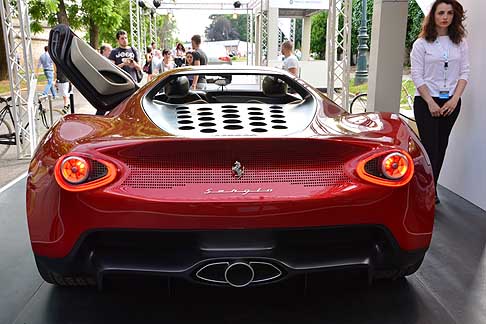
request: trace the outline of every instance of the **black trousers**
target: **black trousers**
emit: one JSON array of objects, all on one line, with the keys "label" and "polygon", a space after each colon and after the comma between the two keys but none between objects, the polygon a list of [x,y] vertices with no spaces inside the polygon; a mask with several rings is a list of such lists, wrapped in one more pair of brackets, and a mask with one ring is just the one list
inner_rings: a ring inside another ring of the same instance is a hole
[{"label": "black trousers", "polygon": [[[414,102],[414,113],[421,141],[425,148],[430,159],[433,171],[435,183],[436,187],[445,156],[450,134],[459,114],[461,106],[461,100],[459,100],[457,107],[451,115],[443,117],[433,117],[430,112],[427,104],[423,98],[419,96],[416,96]],[[433,97],[434,100],[441,108],[448,99],[441,99]]]}]

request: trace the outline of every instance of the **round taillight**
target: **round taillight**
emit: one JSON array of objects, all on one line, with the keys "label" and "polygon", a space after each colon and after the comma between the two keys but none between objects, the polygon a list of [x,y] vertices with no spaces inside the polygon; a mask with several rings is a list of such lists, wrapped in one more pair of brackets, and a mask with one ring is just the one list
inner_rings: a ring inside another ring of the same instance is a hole
[{"label": "round taillight", "polygon": [[84,182],[88,178],[89,174],[89,166],[88,162],[84,159],[80,157],[71,156],[66,158],[62,161],[60,169],[61,169],[61,174],[64,179],[68,182],[72,184],[79,184]]},{"label": "round taillight", "polygon": [[382,171],[384,176],[389,179],[393,180],[397,180],[402,178],[406,174],[409,169],[409,162],[406,156],[400,153],[391,153],[384,158],[382,162]]}]

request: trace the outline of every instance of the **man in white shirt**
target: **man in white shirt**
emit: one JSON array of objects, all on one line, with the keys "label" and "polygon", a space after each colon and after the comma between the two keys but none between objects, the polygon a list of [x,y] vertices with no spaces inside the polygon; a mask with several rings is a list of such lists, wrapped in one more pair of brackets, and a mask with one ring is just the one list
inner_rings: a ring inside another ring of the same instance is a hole
[{"label": "man in white shirt", "polygon": [[293,54],[293,43],[289,41],[286,41],[282,43],[281,47],[281,51],[285,58],[284,57],[283,65],[283,69],[287,71],[297,77],[299,77],[299,65],[297,57]]}]

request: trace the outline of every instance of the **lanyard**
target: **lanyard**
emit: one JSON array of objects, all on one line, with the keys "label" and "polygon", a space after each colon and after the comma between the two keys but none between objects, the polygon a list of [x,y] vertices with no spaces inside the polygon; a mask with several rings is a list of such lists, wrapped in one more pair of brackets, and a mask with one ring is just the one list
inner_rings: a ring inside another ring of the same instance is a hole
[{"label": "lanyard", "polygon": [[449,60],[450,44],[447,48],[447,50],[444,49],[441,44],[439,40],[440,39],[436,39],[435,44],[440,48],[443,53],[442,57],[443,59],[444,65],[443,63],[444,73],[444,90],[447,86],[447,77],[449,65]]}]

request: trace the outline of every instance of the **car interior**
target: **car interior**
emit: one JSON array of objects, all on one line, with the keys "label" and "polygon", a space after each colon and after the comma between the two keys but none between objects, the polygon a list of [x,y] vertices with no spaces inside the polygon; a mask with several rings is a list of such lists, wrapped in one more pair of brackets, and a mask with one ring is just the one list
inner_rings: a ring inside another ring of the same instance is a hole
[{"label": "car interior", "polygon": [[279,104],[298,103],[303,101],[308,96],[300,89],[299,93],[291,87],[287,82],[278,76],[270,75],[261,75],[255,76],[258,82],[254,84],[232,84],[233,75],[218,75],[206,76],[209,82],[205,85],[205,89],[191,90],[189,78],[193,75],[185,75],[172,77],[162,83],[150,97],[155,104],[198,104],[203,103],[207,104],[216,103],[246,103]]}]

